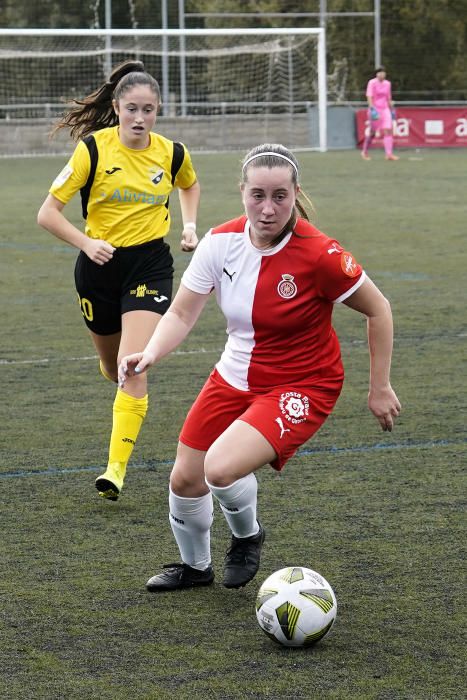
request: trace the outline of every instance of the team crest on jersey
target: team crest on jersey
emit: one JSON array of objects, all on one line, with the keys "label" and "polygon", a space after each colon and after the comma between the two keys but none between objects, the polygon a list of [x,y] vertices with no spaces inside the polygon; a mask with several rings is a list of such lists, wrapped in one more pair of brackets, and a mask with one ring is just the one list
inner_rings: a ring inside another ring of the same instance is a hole
[{"label": "team crest on jersey", "polygon": [[292,391],[281,394],[279,401],[279,408],[286,420],[293,424],[305,422],[310,410],[310,401],[307,395]]},{"label": "team crest on jersey", "polygon": [[290,299],[294,297],[297,293],[297,286],[294,280],[293,275],[287,274],[282,274],[282,278],[277,287],[278,294],[285,299]]},{"label": "team crest on jersey", "polygon": [[359,267],[357,263],[351,253],[347,252],[343,252],[341,258],[341,266],[343,271],[347,276],[351,277],[355,277],[359,271]]},{"label": "team crest on jersey", "polygon": [[154,185],[156,185],[160,183],[164,175],[164,170],[162,169],[151,168],[149,172],[149,175],[150,179]]}]

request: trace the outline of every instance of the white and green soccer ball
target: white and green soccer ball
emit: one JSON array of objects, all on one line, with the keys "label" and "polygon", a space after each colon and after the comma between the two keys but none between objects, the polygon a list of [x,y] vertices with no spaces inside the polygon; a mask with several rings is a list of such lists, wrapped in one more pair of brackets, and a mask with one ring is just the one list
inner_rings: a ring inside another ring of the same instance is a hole
[{"label": "white and green soccer ball", "polygon": [[256,616],[261,629],[273,640],[283,645],[293,647],[305,647],[313,645],[327,635],[333,626],[337,612],[337,602],[333,589],[323,576],[313,570],[303,567],[287,567],[273,573],[262,584],[258,592],[256,602]]}]

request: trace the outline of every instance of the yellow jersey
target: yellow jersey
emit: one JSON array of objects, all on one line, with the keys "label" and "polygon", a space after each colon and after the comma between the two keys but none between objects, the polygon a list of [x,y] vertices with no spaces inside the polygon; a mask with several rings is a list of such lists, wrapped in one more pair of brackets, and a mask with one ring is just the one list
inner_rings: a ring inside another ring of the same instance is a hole
[{"label": "yellow jersey", "polygon": [[[170,229],[169,195],[175,187],[186,189],[192,186],[197,180],[188,150],[184,147],[184,158],[173,185],[171,171],[174,142],[158,134],[150,132],[150,144],[147,148],[139,150],[127,148],[119,141],[118,126],[98,130],[94,135],[98,152],[98,162],[87,206],[88,212],[84,231],[90,238],[106,240],[115,247],[124,247],[138,245],[165,236]],[[85,185],[90,172],[91,162],[89,151],[85,143],[80,141],[67,164],[54,181],[49,192],[61,202],[65,204]]]}]

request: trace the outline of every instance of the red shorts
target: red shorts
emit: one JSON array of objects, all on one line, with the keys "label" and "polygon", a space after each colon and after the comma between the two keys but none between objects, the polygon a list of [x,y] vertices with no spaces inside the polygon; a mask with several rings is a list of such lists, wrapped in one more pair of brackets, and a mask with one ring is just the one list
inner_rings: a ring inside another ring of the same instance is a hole
[{"label": "red shorts", "polygon": [[298,385],[277,387],[262,394],[238,390],[226,382],[215,368],[189,411],[180,434],[180,441],[191,448],[206,452],[216,439],[237,419],[244,421],[259,431],[273,447],[278,457],[270,464],[279,472],[297,449],[316,433],[331,412],[340,394],[343,381],[340,377],[326,382],[326,388],[304,383]]}]

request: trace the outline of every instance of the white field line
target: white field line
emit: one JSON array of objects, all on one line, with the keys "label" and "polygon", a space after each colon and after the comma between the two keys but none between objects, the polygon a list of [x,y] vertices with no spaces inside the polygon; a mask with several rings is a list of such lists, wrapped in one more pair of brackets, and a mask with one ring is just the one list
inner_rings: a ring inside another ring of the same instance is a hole
[{"label": "white field line", "polygon": [[[93,355],[91,356],[57,358],[41,358],[22,360],[0,358],[0,365],[17,365],[40,364],[45,364],[57,362],[74,362],[97,361],[99,356]],[[177,355],[175,356],[210,354],[214,353],[219,354],[223,352],[224,348],[217,348],[207,349],[202,347],[191,350],[176,350],[168,355]],[[362,339],[358,339],[350,341],[342,340],[340,342],[341,346],[351,345],[352,346],[366,346],[366,340]],[[418,337],[412,338],[411,337],[399,339],[399,343],[406,342],[417,342],[421,339]],[[467,337],[467,332],[463,332],[454,334],[453,338],[463,338]],[[450,336],[435,336],[435,339],[443,338],[447,338]]]},{"label": "white field line", "polygon": [[[61,358],[40,358],[24,360],[4,359],[0,359],[0,365],[17,365],[40,364],[45,364],[57,362],[75,362],[98,361],[98,355],[93,355],[91,356]],[[175,355],[194,355],[215,353],[218,354],[222,352],[222,349],[216,348],[213,349],[199,348],[194,350],[177,350],[170,354]]]}]

